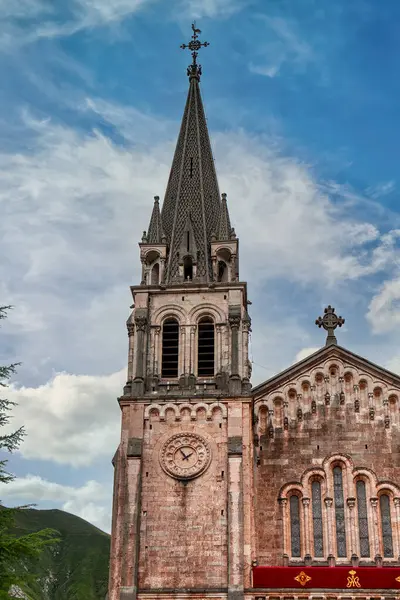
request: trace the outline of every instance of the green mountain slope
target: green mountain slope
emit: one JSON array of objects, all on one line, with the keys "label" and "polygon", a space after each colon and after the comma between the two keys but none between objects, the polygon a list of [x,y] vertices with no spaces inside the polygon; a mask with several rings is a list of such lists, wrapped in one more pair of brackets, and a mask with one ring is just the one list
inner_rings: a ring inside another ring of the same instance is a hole
[{"label": "green mountain slope", "polygon": [[110,536],[79,517],[60,510],[47,510],[25,509],[18,512],[16,520],[15,534],[21,535],[47,528],[57,529],[61,541],[45,551],[38,561],[27,566],[30,572],[37,576],[36,582],[30,583],[29,588],[22,590],[30,600],[104,600],[107,592],[108,576],[108,566],[110,546]]}]

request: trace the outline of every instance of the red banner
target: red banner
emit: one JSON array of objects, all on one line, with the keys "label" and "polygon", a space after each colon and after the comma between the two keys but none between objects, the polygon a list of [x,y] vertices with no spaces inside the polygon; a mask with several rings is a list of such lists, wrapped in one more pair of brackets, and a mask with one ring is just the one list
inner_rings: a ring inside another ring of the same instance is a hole
[{"label": "red banner", "polygon": [[253,568],[253,588],[297,588],[301,589],[314,588],[337,589],[387,589],[400,590],[400,567],[394,567],[300,567],[275,567],[259,566]]}]

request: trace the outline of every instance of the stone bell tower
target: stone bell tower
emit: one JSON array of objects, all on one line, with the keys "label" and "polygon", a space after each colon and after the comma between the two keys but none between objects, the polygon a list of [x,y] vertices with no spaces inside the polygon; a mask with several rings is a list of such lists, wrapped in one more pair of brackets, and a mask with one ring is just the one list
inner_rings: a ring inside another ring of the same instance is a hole
[{"label": "stone bell tower", "polygon": [[182,595],[206,598],[241,598],[243,594],[243,564],[250,565],[250,555],[246,560],[246,536],[250,536],[250,510],[244,518],[243,503],[250,502],[251,490],[242,472],[244,463],[251,465],[251,412],[250,385],[251,367],[248,357],[249,318],[246,283],[239,281],[239,241],[231,224],[226,194],[220,195],[200,89],[201,66],[197,63],[198,49],[209,44],[198,41],[199,30],[193,25],[192,41],[182,47],[192,51],[192,62],[188,68],[189,90],[162,208],[156,195],[148,229],[139,244],[143,275],[140,284],[132,286],[133,310],[127,322],[129,341],[128,378],[119,402],[122,413],[121,441],[113,460],[115,470],[109,600],[144,598],[174,598]]}]

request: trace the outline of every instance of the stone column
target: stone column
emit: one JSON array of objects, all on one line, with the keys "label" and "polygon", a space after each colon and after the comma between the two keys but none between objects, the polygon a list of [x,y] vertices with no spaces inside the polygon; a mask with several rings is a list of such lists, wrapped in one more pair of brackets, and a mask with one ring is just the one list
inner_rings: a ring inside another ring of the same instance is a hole
[{"label": "stone column", "polygon": [[159,283],[161,283],[164,281],[165,273],[165,265],[166,259],[164,258],[160,258],[160,274]]},{"label": "stone column", "polygon": [[135,327],[134,323],[129,322],[127,323],[128,335],[128,359],[127,378],[127,382],[124,388],[124,394],[126,395],[131,393],[132,385],[131,387],[133,376],[133,372],[134,350],[134,337]]},{"label": "stone column", "polygon": [[354,507],[355,509],[356,499],[353,497],[348,497],[347,500],[347,504],[349,511],[349,521],[350,537],[349,535],[350,541],[350,552],[351,556],[357,555],[357,542],[356,531],[355,514]]},{"label": "stone column", "polygon": [[326,530],[327,548],[328,556],[335,556],[334,532],[333,521],[333,509],[332,511],[333,503],[333,499],[328,497],[324,499],[326,509]]},{"label": "stone column", "polygon": [[153,363],[153,374],[159,376],[160,374],[159,363],[160,341],[160,336],[161,328],[160,326],[156,326],[155,328],[154,326],[154,340]]},{"label": "stone column", "polygon": [[229,316],[228,318],[231,329],[231,346],[230,351],[231,357],[230,363],[231,363],[230,386],[230,393],[235,394],[241,394],[241,382],[239,372],[239,329],[241,321],[241,306],[231,306],[229,309]]},{"label": "stone column", "polygon": [[379,534],[378,511],[378,498],[374,497],[375,498],[370,498],[370,501],[372,509],[372,520],[371,525],[373,545],[373,555],[376,560],[376,556],[380,557],[380,547]]},{"label": "stone column", "polygon": [[146,283],[146,265],[145,260],[142,256],[141,261],[142,268],[141,279],[141,285],[145,285]]},{"label": "stone column", "polygon": [[229,542],[228,555],[228,600],[243,600],[244,596],[243,591],[243,549],[243,483],[242,444],[242,436],[230,436],[228,439],[228,538]]},{"label": "stone column", "polygon": [[285,557],[291,555],[290,537],[289,528],[288,504],[287,498],[279,498],[279,503],[281,507],[282,514],[283,532],[283,553]]},{"label": "stone column", "polygon": [[187,364],[186,355],[187,357],[186,340],[186,326],[181,326],[180,329],[180,344],[181,354],[179,358],[179,361],[180,373],[177,374],[185,375],[187,374],[187,370],[186,368]]},{"label": "stone column", "polygon": [[395,557],[400,555],[400,497],[395,497],[394,500],[395,513],[394,526],[393,528],[394,532],[394,538],[395,542],[394,555]]},{"label": "stone column", "polygon": [[248,352],[249,346],[249,335],[251,324],[250,319],[244,319],[242,325],[242,363],[244,368],[243,377],[249,381],[251,377],[251,364],[249,360],[249,356]]},{"label": "stone column", "polygon": [[369,406],[369,416],[370,420],[374,420],[375,415],[374,396],[374,395],[371,391],[369,394],[368,392]]},{"label": "stone column", "polygon": [[133,381],[133,395],[142,395],[144,392],[144,362],[146,341],[147,319],[147,309],[137,309],[134,318],[136,329],[136,364],[135,377]]},{"label": "stone column", "polygon": [[189,373],[193,375],[195,371],[195,340],[196,326],[191,326],[190,329],[190,343],[189,354],[190,358]]},{"label": "stone column", "polygon": [[302,501],[303,505],[304,515],[304,538],[305,542],[304,547],[304,553],[307,557],[311,555],[311,542],[310,531],[311,527],[310,518],[310,498],[303,497]]},{"label": "stone column", "polygon": [[216,363],[216,373],[220,373],[222,369],[222,325],[218,324],[217,323],[215,327],[216,331],[216,345],[215,349]]}]

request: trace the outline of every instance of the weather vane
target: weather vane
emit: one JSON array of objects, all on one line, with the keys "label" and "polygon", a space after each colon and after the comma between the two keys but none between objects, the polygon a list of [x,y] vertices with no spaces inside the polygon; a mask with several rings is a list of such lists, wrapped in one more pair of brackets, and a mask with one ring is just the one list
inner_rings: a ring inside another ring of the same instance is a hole
[{"label": "weather vane", "polygon": [[326,345],[337,344],[337,340],[334,332],[337,327],[341,327],[345,322],[345,319],[335,314],[335,308],[331,307],[329,304],[328,307],[324,309],[324,316],[317,319],[315,323],[319,328],[323,327],[328,333],[326,341]]},{"label": "weather vane", "polygon": [[205,47],[209,46],[209,42],[201,42],[198,38],[199,34],[202,33],[200,29],[196,28],[195,21],[192,24],[192,29],[193,33],[191,41],[187,44],[183,44],[179,47],[182,49],[188,49],[192,54],[192,64],[188,66],[187,73],[189,77],[195,77],[199,79],[202,71],[201,66],[197,64],[197,60],[198,52],[201,47]]}]

